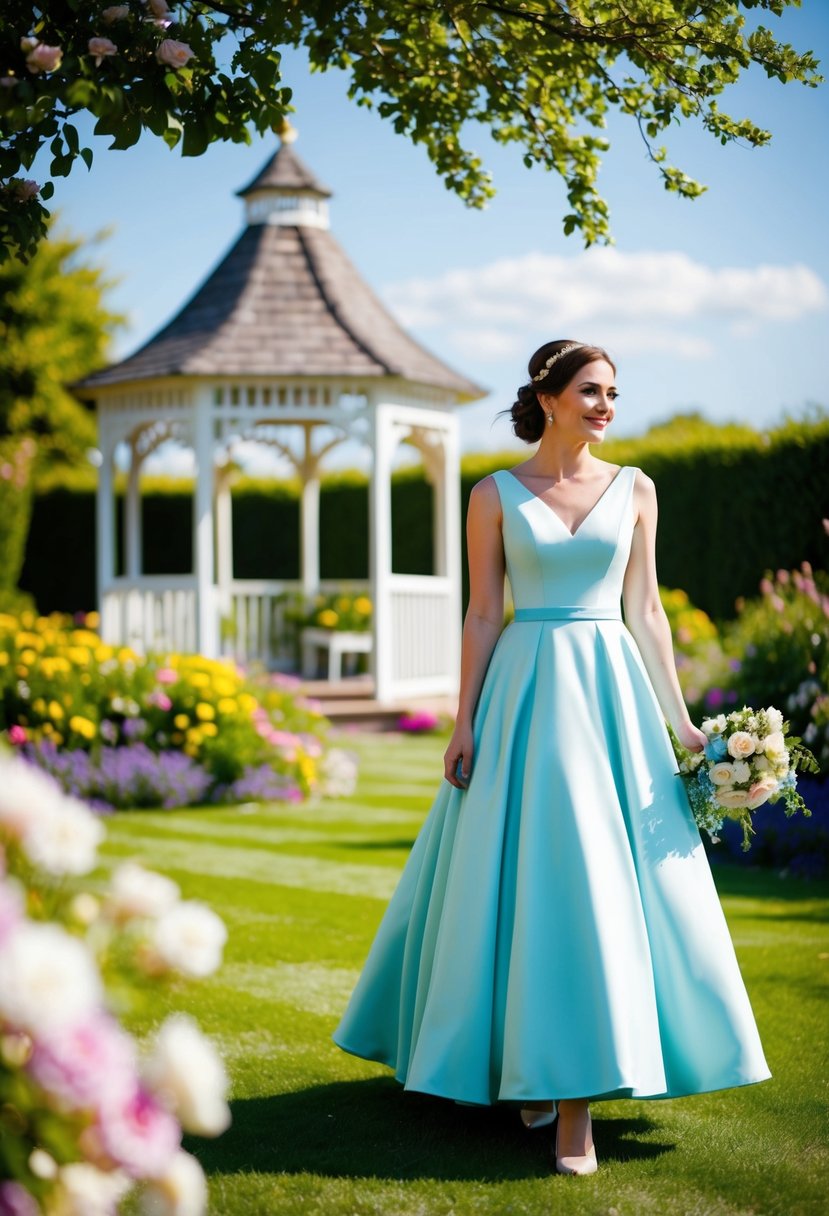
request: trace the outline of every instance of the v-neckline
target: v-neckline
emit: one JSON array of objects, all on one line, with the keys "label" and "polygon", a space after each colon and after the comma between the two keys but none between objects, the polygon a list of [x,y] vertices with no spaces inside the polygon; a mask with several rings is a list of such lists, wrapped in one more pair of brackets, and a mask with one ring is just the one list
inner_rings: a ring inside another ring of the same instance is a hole
[{"label": "v-neckline", "polygon": [[581,521],[575,531],[571,531],[551,505],[538,495],[529,489],[511,469],[505,470],[530,497],[540,502],[554,517],[561,525],[564,530],[571,539],[575,539],[628,466],[621,466],[610,482],[605,488]]}]

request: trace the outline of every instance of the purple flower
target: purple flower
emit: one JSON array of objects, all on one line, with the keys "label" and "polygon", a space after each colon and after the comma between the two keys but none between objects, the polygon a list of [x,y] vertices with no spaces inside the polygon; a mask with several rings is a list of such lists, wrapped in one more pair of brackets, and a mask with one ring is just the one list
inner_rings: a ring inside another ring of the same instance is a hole
[{"label": "purple flower", "polygon": [[729,659],[729,666],[732,671],[740,671],[742,664],[741,660],[736,658]]},{"label": "purple flower", "polygon": [[710,689],[706,694],[705,699],[705,704],[708,709],[717,709],[722,705],[725,699],[723,691],[719,688],[714,687]]},{"label": "purple flower", "polygon": [[145,719],[139,718],[125,720],[122,727],[125,738],[130,741],[143,737],[146,733],[148,725]]},{"label": "purple flower", "polygon": [[2,1181],[0,1185],[0,1216],[38,1216],[40,1208],[28,1191],[19,1183],[15,1181]]}]

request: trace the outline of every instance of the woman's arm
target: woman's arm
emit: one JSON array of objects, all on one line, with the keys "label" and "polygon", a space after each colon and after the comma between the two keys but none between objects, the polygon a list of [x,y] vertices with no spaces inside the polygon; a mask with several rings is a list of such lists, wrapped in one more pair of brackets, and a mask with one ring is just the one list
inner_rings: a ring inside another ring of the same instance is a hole
[{"label": "woman's arm", "polygon": [[706,738],[691,722],[677,675],[670,625],[659,596],[655,554],[658,507],[655,485],[650,477],[637,468],[634,486],[634,503],[638,511],[629,560],[623,583],[623,599],[626,625],[635,639],[661,708],[680,741],[696,751]]},{"label": "woman's arm", "polygon": [[455,730],[444,757],[446,778],[454,785],[464,788],[455,775],[457,760],[463,758],[463,772],[469,774],[472,761],[472,718],[491,655],[504,624],[504,591],[505,561],[501,528],[501,505],[496,483],[491,475],[474,485],[468,503],[466,527],[470,593],[463,625],[459,697]]}]

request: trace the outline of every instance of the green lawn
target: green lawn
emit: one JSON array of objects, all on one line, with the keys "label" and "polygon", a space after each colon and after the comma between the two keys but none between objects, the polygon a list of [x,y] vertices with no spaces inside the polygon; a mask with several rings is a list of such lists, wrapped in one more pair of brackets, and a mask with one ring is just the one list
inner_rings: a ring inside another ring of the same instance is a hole
[{"label": "green lawn", "polygon": [[805,1216],[829,1211],[829,1160],[826,979],[829,966],[829,887],[730,866],[714,870],[773,1076],[762,1084],[673,1100],[600,1102],[593,1105],[599,1171],[594,1177],[570,1178],[554,1174],[550,1129],[525,1132],[514,1108],[474,1109],[403,1089],[387,1068],[346,1055],[330,1039],[411,844],[435,793],[441,772],[445,738],[349,735],[341,740],[361,755],[361,781],[354,797],[303,806],[121,814],[111,819],[105,857],[131,856],[176,878],[187,897],[207,900],[228,924],[230,935],[222,970],[174,1002],[191,1009],[225,1054],[232,1080],[233,1127],[216,1141],[191,1140],[210,1177],[211,1212],[221,1216],[286,1213],[411,1216],[556,1212],[584,1216]]}]

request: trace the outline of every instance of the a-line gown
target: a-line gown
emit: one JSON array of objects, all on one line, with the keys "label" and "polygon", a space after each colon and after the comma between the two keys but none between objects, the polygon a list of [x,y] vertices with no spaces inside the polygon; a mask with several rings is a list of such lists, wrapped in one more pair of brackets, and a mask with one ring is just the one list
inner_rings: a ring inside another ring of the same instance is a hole
[{"label": "a-line gown", "polygon": [[573,535],[551,507],[506,469],[493,474],[500,495],[505,561],[516,613],[493,647],[474,712],[472,774],[464,791],[442,778],[333,1039],[346,1052],[389,1065],[405,1088],[474,1104],[571,1098],[668,1098],[760,1082],[771,1076],[705,851],[682,784],[662,710],[634,639],[621,618],[621,592],[632,541],[634,466],[623,466]]}]

